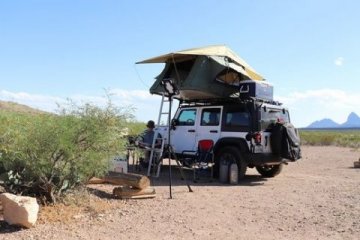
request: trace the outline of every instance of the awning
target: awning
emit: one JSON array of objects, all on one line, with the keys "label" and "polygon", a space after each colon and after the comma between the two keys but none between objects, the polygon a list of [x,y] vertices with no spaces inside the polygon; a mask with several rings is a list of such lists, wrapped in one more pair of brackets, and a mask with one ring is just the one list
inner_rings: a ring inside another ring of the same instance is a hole
[{"label": "awning", "polygon": [[[179,62],[188,60],[192,58],[197,55],[208,56],[219,62],[225,62],[224,58],[227,59],[226,63],[232,68],[254,80],[264,80],[264,78],[259,74],[248,64],[241,58],[231,50],[231,49],[224,45],[214,45],[216,46],[211,46],[199,48],[195,48],[191,49],[174,52],[147,59],[136,63],[138,64],[147,63],[158,63]],[[225,57],[223,58],[217,58],[212,56]]]}]

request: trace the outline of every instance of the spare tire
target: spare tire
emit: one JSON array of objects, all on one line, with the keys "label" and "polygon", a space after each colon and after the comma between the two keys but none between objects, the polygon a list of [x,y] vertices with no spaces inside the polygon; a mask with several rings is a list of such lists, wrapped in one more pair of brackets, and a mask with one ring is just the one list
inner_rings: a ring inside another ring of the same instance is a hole
[{"label": "spare tire", "polygon": [[273,126],[270,138],[270,144],[273,154],[289,160],[293,161],[297,160],[301,158],[300,139],[297,129],[290,123],[277,123]]}]

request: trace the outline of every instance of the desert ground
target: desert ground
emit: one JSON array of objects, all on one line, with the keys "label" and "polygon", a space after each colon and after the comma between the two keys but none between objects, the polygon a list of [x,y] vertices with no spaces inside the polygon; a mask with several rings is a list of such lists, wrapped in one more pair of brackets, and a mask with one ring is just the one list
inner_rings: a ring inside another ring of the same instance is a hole
[{"label": "desert ground", "polygon": [[[156,199],[122,200],[113,198],[111,194],[114,186],[108,185],[88,185],[91,195],[86,212],[77,211],[76,207],[42,207],[40,214],[40,218],[35,228],[29,229],[22,229],[7,226],[2,220],[0,224],[0,239],[14,240],[25,239],[178,239],[360,239],[360,169],[353,168],[353,162],[359,159],[360,151],[348,148],[332,147],[314,147],[304,146],[303,151],[303,159],[285,166],[281,174],[273,178],[263,178],[253,169],[248,169],[246,178],[237,185],[224,184],[204,178],[198,183],[191,183],[194,192],[190,193],[184,181],[180,180],[177,169],[173,169],[173,182],[172,193],[173,199],[169,199],[168,168],[163,166],[161,179],[151,179],[157,193]],[[188,171],[189,179],[192,174]]]}]

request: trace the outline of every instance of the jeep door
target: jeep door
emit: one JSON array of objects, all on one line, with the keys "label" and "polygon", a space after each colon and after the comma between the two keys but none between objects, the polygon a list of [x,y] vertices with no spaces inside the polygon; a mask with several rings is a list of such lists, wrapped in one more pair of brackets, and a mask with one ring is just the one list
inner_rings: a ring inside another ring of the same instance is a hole
[{"label": "jeep door", "polygon": [[171,131],[171,143],[176,153],[181,153],[184,151],[192,151],[196,150],[195,145],[196,124],[197,122],[197,108],[184,108],[178,110],[178,114],[176,114],[175,118],[177,123],[175,129]]},{"label": "jeep door", "polygon": [[222,107],[203,107],[199,110],[201,111],[200,118],[200,120],[196,130],[196,143],[200,140],[209,139],[213,140],[215,144],[219,138],[220,134],[220,130],[221,116]]}]

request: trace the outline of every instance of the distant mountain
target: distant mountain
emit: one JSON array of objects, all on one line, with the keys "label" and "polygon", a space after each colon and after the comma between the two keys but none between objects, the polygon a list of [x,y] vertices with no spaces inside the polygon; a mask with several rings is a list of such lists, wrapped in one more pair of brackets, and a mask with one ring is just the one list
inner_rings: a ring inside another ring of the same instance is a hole
[{"label": "distant mountain", "polygon": [[356,113],[352,112],[348,117],[346,122],[341,125],[341,127],[352,128],[356,127],[360,127],[360,118]]},{"label": "distant mountain", "polygon": [[0,112],[2,111],[11,112],[26,113],[33,114],[37,114],[46,113],[46,112],[36,109],[30,107],[25,105],[19,104],[14,102],[2,101],[0,99]]},{"label": "distant mountain", "polygon": [[337,123],[330,119],[326,118],[327,119],[321,119],[323,120],[316,121],[310,124],[307,128],[336,128],[340,127],[340,124]]},{"label": "distant mountain", "polygon": [[349,114],[349,115],[346,122],[342,124],[337,123],[332,120],[327,118],[322,120],[316,121],[310,124],[307,128],[360,128],[360,117],[355,113],[353,112]]}]

